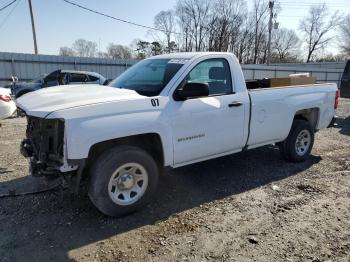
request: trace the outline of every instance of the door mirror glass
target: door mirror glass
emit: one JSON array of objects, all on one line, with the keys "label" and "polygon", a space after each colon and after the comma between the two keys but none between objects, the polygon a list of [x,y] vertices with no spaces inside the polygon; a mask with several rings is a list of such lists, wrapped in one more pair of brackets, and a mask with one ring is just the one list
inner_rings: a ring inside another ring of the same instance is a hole
[{"label": "door mirror glass", "polygon": [[176,90],[174,94],[174,99],[177,101],[183,101],[187,99],[192,98],[204,97],[209,96],[209,85],[206,83],[190,82],[185,84],[182,88]]}]

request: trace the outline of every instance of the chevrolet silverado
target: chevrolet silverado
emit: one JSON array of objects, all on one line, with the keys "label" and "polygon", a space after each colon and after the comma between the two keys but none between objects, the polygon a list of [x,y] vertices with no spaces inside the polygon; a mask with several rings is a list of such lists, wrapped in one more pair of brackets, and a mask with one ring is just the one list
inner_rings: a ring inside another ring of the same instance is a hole
[{"label": "chevrolet silverado", "polygon": [[62,86],[45,89],[25,95],[17,100],[17,105],[25,114],[28,122],[26,136],[21,145],[21,153],[30,159],[30,173],[35,176],[44,176],[50,179],[59,177],[67,184],[77,188],[82,177],[88,176],[88,193],[91,200],[100,211],[109,216],[119,216],[135,211],[150,201],[156,189],[161,168],[169,166],[174,168],[271,144],[278,145],[283,156],[287,161],[298,162],[305,160],[312,150],[315,132],[328,126],[334,115],[338,102],[338,93],[336,84],[320,83],[309,85],[270,87],[247,89],[243,73],[236,57],[229,53],[177,53],[157,56],[141,61],[119,76],[107,86],[89,85]]}]

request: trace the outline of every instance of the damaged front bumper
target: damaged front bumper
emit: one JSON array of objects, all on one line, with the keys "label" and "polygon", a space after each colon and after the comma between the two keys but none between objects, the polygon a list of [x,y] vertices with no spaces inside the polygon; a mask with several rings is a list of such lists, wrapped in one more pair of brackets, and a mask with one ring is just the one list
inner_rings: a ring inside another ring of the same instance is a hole
[{"label": "damaged front bumper", "polygon": [[65,155],[66,143],[65,145],[64,121],[60,119],[45,119],[31,116],[27,116],[27,123],[26,138],[21,142],[20,150],[23,156],[30,159],[30,173],[34,176],[44,176],[52,178],[56,177],[63,173],[74,173],[78,169],[77,165],[68,164]]}]

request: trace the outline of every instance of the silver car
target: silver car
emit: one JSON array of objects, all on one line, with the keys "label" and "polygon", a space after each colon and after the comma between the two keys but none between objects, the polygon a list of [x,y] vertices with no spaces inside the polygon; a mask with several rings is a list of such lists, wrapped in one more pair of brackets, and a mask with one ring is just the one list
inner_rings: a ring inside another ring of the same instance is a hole
[{"label": "silver car", "polygon": [[29,92],[35,91],[44,88],[61,85],[86,84],[95,84],[106,85],[108,81],[106,78],[99,74],[94,72],[81,71],[67,70],[57,70],[49,74],[39,77],[28,82],[17,82],[12,84],[11,89],[12,96],[17,98]]}]

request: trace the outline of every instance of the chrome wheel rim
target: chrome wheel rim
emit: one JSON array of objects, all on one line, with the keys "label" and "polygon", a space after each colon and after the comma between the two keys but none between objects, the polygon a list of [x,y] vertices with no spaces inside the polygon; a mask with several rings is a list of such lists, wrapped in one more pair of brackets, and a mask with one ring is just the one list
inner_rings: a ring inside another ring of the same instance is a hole
[{"label": "chrome wheel rim", "polygon": [[108,186],[108,192],[110,197],[113,202],[119,205],[125,206],[130,205],[138,201],[144,194],[147,188],[148,184],[148,175],[146,169],[141,165],[137,163],[128,163],[119,167],[112,175],[109,181]]},{"label": "chrome wheel rim", "polygon": [[310,146],[311,140],[311,135],[310,131],[305,129],[306,130],[303,130],[298,134],[295,145],[295,148],[297,155],[301,156],[305,155],[308,150]]}]

